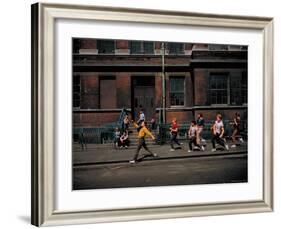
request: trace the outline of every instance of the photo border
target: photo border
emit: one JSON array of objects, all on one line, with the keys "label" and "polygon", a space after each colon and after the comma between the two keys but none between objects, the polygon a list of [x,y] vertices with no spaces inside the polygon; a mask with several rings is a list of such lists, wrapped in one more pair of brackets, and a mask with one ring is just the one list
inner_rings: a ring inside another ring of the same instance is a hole
[{"label": "photo border", "polygon": [[[265,17],[252,17],[195,13],[170,11],[91,6],[37,3],[32,6],[32,37],[31,41],[32,51],[32,149],[32,201],[31,224],[38,226],[43,226],[69,224],[91,223],[125,221],[151,219],[176,218],[183,217],[230,214],[261,212],[273,211],[273,18]],[[138,208],[122,209],[112,209],[92,211],[56,211],[54,207],[56,202],[54,194],[55,186],[55,175],[54,171],[55,163],[54,137],[55,123],[55,106],[54,54],[55,50],[54,33],[55,19],[62,19],[97,20],[123,22],[131,22],[154,23],[174,25],[208,26],[220,28],[239,28],[259,30],[263,32],[263,146],[263,200],[253,201],[195,204],[173,206]]]}]

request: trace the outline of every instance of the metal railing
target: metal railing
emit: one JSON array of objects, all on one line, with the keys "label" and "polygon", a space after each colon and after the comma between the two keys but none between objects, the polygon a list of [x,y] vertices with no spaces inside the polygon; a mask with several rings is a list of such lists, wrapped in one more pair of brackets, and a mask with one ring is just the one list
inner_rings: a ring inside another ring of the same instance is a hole
[{"label": "metal railing", "polygon": [[125,117],[128,113],[128,110],[125,108],[123,108],[119,116],[118,120],[116,124],[117,127],[122,128],[123,121]]},{"label": "metal railing", "polygon": [[108,123],[100,127],[85,127],[73,128],[73,142],[76,142],[82,145],[82,146],[91,143],[97,144],[101,144],[112,143],[114,140],[114,132],[116,127],[117,127],[121,128],[122,126],[123,121],[125,117],[128,113],[127,109],[123,108],[118,119],[116,123]]},{"label": "metal railing", "polygon": [[[116,126],[121,128],[123,119],[127,113],[126,112],[125,108],[121,113],[117,123],[110,123],[106,125],[101,127],[97,127],[73,128],[73,141],[83,145],[84,144],[94,143],[95,144],[100,144],[113,143],[114,139],[114,134]],[[164,144],[170,141],[170,129],[171,124],[157,124],[155,132],[157,136],[157,140],[158,144]],[[212,138],[211,128],[214,122],[212,121],[205,121],[205,126],[201,134],[202,138],[209,140]],[[178,135],[178,140],[186,140],[188,131],[190,126],[189,124],[179,124]],[[225,132],[224,135],[228,140],[231,136],[232,132],[232,121],[228,120],[223,120]],[[239,135],[243,137],[243,139],[247,140],[247,122],[243,121],[245,122],[241,122]]]}]

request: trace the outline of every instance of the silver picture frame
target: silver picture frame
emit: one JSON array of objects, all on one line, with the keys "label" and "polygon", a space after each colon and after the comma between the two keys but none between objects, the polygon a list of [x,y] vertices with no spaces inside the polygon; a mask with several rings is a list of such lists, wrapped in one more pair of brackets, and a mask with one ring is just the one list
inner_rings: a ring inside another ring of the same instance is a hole
[{"label": "silver picture frame", "polygon": [[[94,6],[53,4],[37,3],[32,6],[32,189],[32,201],[31,224],[38,226],[43,226],[69,224],[94,223],[138,220],[172,218],[244,213],[267,212],[273,211],[273,18],[208,14],[139,9],[118,8]],[[254,201],[215,203],[209,204],[166,206],[142,208],[137,207],[128,209],[112,209],[92,211],[87,210],[75,212],[70,211],[62,212],[56,210],[54,192],[55,188],[54,175],[55,157],[54,152],[55,108],[54,103],[55,99],[54,94],[55,86],[54,71],[54,31],[55,21],[60,18],[69,19],[99,20],[104,21],[127,22],[156,23],[164,25],[180,25],[207,26],[221,28],[240,28],[260,30],[263,34],[263,128],[263,149],[263,199]]]}]

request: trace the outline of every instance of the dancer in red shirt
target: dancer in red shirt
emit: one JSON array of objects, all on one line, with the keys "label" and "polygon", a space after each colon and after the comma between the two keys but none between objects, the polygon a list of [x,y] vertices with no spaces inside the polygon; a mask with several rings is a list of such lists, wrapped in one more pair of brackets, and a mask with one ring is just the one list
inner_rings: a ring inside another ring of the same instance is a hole
[{"label": "dancer in red shirt", "polygon": [[174,144],[175,143],[180,146],[181,145],[178,141],[177,137],[178,131],[178,127],[179,129],[176,118],[173,118],[170,130],[170,136],[171,134],[170,143],[171,147],[170,151],[175,151]]}]

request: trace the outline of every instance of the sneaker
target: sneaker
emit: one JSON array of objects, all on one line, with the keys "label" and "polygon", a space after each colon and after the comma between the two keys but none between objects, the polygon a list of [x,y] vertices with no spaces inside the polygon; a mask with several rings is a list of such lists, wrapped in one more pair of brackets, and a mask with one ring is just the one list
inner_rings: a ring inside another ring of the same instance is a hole
[{"label": "sneaker", "polygon": [[170,151],[175,151],[175,149],[170,149]]},{"label": "sneaker", "polygon": [[226,150],[229,150],[229,146],[226,144],[225,146]]},{"label": "sneaker", "polygon": [[215,152],[216,150],[217,149],[212,149],[212,152]]},{"label": "sneaker", "polygon": [[235,148],[237,146],[234,144],[230,146],[232,147],[230,148]]},{"label": "sneaker", "polygon": [[125,146],[126,149],[128,149],[128,146]]},{"label": "sneaker", "polygon": [[193,151],[189,150],[188,149],[188,153],[191,153]]},{"label": "sneaker", "polygon": [[157,157],[159,156],[155,153],[153,153],[152,155],[153,157]]},{"label": "sneaker", "polygon": [[129,163],[131,164],[135,164],[137,162],[134,160],[130,160]]},{"label": "sneaker", "polygon": [[239,138],[239,140],[242,144],[244,142],[243,138]]},{"label": "sneaker", "polygon": [[203,145],[201,147],[202,152],[203,151],[205,150],[205,149]]}]

